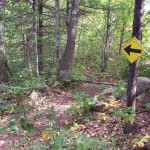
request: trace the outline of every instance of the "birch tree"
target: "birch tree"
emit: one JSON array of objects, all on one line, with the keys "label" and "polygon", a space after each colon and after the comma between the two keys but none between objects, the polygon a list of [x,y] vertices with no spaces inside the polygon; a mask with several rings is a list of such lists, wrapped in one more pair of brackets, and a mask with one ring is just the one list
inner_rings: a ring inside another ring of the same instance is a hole
[{"label": "birch tree", "polygon": [[35,65],[36,75],[38,78],[39,74],[39,60],[38,45],[37,39],[38,35],[37,33],[38,27],[38,0],[33,0],[33,6],[34,20],[34,30],[33,28],[34,32],[34,43],[35,57]]}]

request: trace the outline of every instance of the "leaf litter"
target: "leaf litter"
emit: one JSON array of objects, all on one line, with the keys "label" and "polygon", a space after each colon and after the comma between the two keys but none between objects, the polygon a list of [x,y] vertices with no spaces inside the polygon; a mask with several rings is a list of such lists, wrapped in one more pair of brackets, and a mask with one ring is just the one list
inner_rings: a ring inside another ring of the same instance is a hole
[{"label": "leaf litter", "polygon": [[[47,129],[49,128],[49,121],[48,117],[50,114],[51,108],[53,108],[56,114],[52,119],[56,120],[58,128],[62,128],[66,129],[70,128],[75,134],[84,134],[90,137],[95,137],[99,139],[103,145],[114,145],[111,147],[107,146],[107,149],[114,149],[114,148],[122,150],[127,150],[132,149],[137,146],[141,147],[145,144],[150,143],[148,138],[143,140],[142,137],[148,137],[150,134],[150,124],[145,124],[149,119],[149,111],[145,111],[142,105],[143,98],[137,100],[136,107],[137,114],[136,116],[135,123],[138,130],[127,135],[123,134],[124,123],[120,118],[115,117],[113,113],[117,110],[122,110],[125,106],[125,102],[112,101],[111,105],[106,108],[104,112],[93,112],[94,114],[92,118],[85,122],[82,122],[78,117],[80,116],[74,116],[72,113],[66,114],[65,111],[78,101],[71,97],[77,92],[86,92],[89,96],[93,96],[97,95],[102,92],[98,87],[98,85],[95,85],[86,83],[81,86],[74,89],[65,90],[61,90],[55,87],[53,89],[49,88],[45,89],[43,93],[39,93],[36,101],[34,101],[36,108],[26,113],[27,118],[31,119],[33,124],[34,124],[35,128],[35,132],[31,133],[27,131],[22,130],[21,128],[16,132],[9,136],[6,132],[0,134],[0,150],[7,150],[11,149],[18,150],[26,150],[34,144],[32,143],[39,142],[46,145],[45,140],[48,139]],[[0,123],[0,127],[5,127],[9,122],[10,118],[11,118],[17,114],[7,114],[3,117],[1,117]],[[20,127],[20,123],[17,122],[18,127]],[[40,118],[32,119],[35,116]],[[48,112],[48,108],[50,109]]]}]

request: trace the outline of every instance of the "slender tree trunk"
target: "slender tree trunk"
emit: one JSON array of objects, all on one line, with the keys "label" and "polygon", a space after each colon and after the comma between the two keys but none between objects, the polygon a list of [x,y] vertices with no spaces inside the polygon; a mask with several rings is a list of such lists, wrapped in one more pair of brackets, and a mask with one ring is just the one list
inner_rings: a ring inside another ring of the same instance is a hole
[{"label": "slender tree trunk", "polygon": [[43,50],[43,0],[39,0],[39,6],[38,10],[39,14],[39,23],[38,38],[38,53],[39,59],[38,64],[39,72],[40,74],[43,69],[43,56],[42,58]]},{"label": "slender tree trunk", "polygon": [[[63,54],[59,68],[59,70],[61,74],[58,80],[59,80],[60,83],[63,83],[65,79],[69,77],[71,73],[71,68],[73,61],[74,54],[75,48],[75,42],[76,44],[75,40],[76,40],[77,27],[79,7],[80,0],[72,0],[74,1],[67,0],[67,4],[66,13],[67,18],[66,22],[67,28],[67,42],[65,50]],[[71,6],[71,10],[70,8]]]},{"label": "slender tree trunk", "polygon": [[119,52],[118,55],[121,55],[121,47],[123,42],[124,36],[125,26],[125,22],[123,20],[123,23],[120,37]]},{"label": "slender tree trunk", "polygon": [[[133,107],[135,110],[136,100],[136,91],[137,81],[138,67],[138,63],[139,61],[138,60],[133,63],[134,64],[129,64],[129,75],[128,80],[127,97],[127,107]],[[135,36],[141,43],[142,39],[142,26],[144,14],[144,0],[135,0],[134,16],[133,25],[132,37],[134,37]],[[126,124],[124,132],[127,133],[131,132],[133,127],[133,121],[131,124],[130,122]]]},{"label": "slender tree trunk", "polygon": [[60,76],[60,72],[59,67],[61,57],[60,48],[60,16],[59,5],[60,1],[59,0],[55,0],[56,15],[56,66],[57,78],[58,80]]},{"label": "slender tree trunk", "polygon": [[35,65],[36,75],[38,78],[39,74],[39,62],[38,47],[37,39],[38,35],[37,33],[38,27],[38,0],[33,0],[33,5],[34,19],[34,43],[35,57]]},{"label": "slender tree trunk", "polygon": [[4,20],[5,8],[5,4],[4,0],[0,1],[0,16],[1,14],[0,23],[0,80],[3,81],[7,81],[8,79],[8,71],[7,68],[8,70],[7,61],[5,58],[5,52],[4,37],[5,22]]},{"label": "slender tree trunk", "polygon": [[[25,33],[23,31],[22,36],[23,36],[23,40],[24,54],[24,59],[25,67],[29,66],[28,65],[27,56],[27,37]],[[23,28],[23,27],[22,26],[22,28]]]},{"label": "slender tree trunk", "polygon": [[28,38],[27,36],[24,32],[23,34],[24,48],[24,52],[25,66],[26,67],[30,70],[30,77],[33,77],[32,66],[30,59],[31,53],[31,44],[29,36]]},{"label": "slender tree trunk", "polygon": [[109,5],[108,3],[107,16],[106,31],[105,38],[105,42],[103,52],[103,66],[101,71],[104,72],[107,70],[108,62],[108,55],[109,51],[110,37],[110,1],[112,0],[108,0]]}]

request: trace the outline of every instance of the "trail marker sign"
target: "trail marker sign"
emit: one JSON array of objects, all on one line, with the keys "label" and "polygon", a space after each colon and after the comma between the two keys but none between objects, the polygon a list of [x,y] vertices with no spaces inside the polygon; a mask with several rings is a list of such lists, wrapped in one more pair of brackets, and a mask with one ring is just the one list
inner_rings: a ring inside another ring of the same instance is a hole
[{"label": "trail marker sign", "polygon": [[136,37],[133,37],[133,38],[122,46],[121,49],[123,53],[127,58],[131,64],[134,62],[140,57],[145,54],[144,48],[142,46]]}]

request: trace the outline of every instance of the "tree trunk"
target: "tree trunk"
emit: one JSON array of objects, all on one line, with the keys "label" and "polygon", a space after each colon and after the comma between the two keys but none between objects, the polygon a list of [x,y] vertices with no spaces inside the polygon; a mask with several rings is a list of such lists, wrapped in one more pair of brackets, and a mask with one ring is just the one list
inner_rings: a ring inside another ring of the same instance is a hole
[{"label": "tree trunk", "polygon": [[[67,42],[65,50],[62,57],[61,62],[59,67],[60,75],[59,79],[58,79],[60,83],[63,83],[65,79],[69,77],[71,73],[71,68],[73,61],[74,54],[75,48],[75,44],[77,29],[78,16],[79,14],[78,15],[79,8],[79,4],[80,0],[72,0],[74,1],[67,0],[67,4],[66,13],[67,18],[66,22],[67,28]],[[71,11],[70,8],[70,4],[71,6]]]},{"label": "tree trunk", "polygon": [[57,78],[58,80],[60,76],[59,67],[61,57],[60,53],[61,55],[60,50],[60,16],[59,5],[60,1],[59,0],[55,0],[56,15],[56,73],[57,71],[56,75],[57,73]]},{"label": "tree trunk", "polygon": [[118,55],[121,55],[121,49],[124,37],[125,27],[125,22],[123,21],[122,29],[121,32],[120,39],[119,50]]},{"label": "tree trunk", "polygon": [[5,26],[4,28],[5,24],[4,19],[5,9],[5,5],[4,1],[1,1],[0,4],[0,14],[2,17],[0,19],[0,79],[1,81],[5,81],[5,83],[8,79],[8,75],[7,64],[7,60],[5,58],[5,52],[4,37],[4,32]]},{"label": "tree trunk", "polygon": [[39,60],[38,49],[37,38],[38,34],[37,36],[38,24],[38,0],[33,0],[33,6],[34,20],[34,43],[35,57],[35,68],[37,78],[39,75]]},{"label": "tree trunk", "polygon": [[29,69],[30,75],[30,77],[33,77],[33,73],[32,66],[30,59],[31,53],[31,45],[32,45],[29,37],[27,37],[27,34],[26,36],[24,32],[23,34],[24,48],[24,55],[25,63],[25,67]]},{"label": "tree trunk", "polygon": [[[129,64],[129,75],[128,80],[127,97],[127,107],[133,107],[135,110],[136,98],[136,93],[137,77],[138,63],[139,61],[138,60],[133,63],[134,64]],[[142,37],[142,27],[144,12],[144,0],[135,0],[134,17],[133,26],[132,37],[134,37],[135,36],[141,43]],[[127,133],[131,132],[133,127],[133,123],[127,123],[125,127],[125,128],[124,132]]]},{"label": "tree trunk", "polygon": [[108,56],[109,51],[110,37],[110,1],[112,0],[108,0],[109,5],[108,3],[107,16],[106,31],[105,38],[105,42],[103,50],[103,66],[101,70],[103,72],[105,72],[107,70]]},{"label": "tree trunk", "polygon": [[39,59],[38,64],[39,72],[40,74],[43,69],[43,60],[42,62],[43,58],[42,56],[43,52],[43,0],[39,0],[39,6],[38,10],[39,14],[39,23],[38,38],[38,53]]}]

